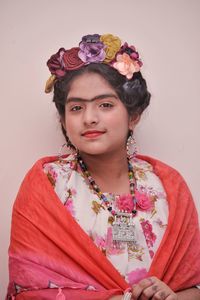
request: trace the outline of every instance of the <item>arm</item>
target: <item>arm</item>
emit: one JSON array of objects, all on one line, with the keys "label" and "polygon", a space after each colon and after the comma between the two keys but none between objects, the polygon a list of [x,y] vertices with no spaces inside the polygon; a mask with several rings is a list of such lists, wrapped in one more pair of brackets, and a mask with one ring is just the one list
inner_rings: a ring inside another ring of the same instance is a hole
[{"label": "arm", "polygon": [[181,300],[186,300],[190,299],[195,300],[200,300],[200,291],[199,289],[194,287],[195,288],[191,288],[178,292],[177,294],[178,298],[176,299]]},{"label": "arm", "polygon": [[148,299],[155,300],[159,299],[166,300],[190,300],[188,299],[196,300],[200,300],[200,291],[198,288],[192,287],[194,288],[189,288],[176,293],[168,286],[162,281],[155,277],[150,277],[143,280],[142,280],[137,284],[133,286],[132,291],[133,294],[132,299],[135,300],[143,299],[148,300]]},{"label": "arm", "polygon": [[[190,299],[195,300],[200,300],[200,291],[199,289],[194,287],[195,288],[190,288],[179,292],[175,294],[170,296],[171,298],[169,298],[169,296],[165,299],[169,299],[186,300]],[[110,300],[122,300],[123,298],[123,296],[119,295],[115,296],[114,296],[109,299]]]}]

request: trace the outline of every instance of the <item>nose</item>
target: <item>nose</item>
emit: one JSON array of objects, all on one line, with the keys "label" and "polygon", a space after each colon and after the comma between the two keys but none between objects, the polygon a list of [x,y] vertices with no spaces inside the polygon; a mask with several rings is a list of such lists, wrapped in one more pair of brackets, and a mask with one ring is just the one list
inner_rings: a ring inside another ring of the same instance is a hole
[{"label": "nose", "polygon": [[94,124],[94,125],[98,123],[99,121],[99,116],[97,110],[92,104],[94,103],[89,103],[92,105],[87,105],[87,106],[84,111],[83,117],[83,121],[86,126],[90,126]]}]

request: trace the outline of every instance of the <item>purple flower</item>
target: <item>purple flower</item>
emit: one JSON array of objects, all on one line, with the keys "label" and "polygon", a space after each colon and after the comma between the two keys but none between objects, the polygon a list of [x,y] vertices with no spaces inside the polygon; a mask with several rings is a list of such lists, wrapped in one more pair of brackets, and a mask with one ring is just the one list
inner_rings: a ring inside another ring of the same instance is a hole
[{"label": "purple flower", "polygon": [[104,50],[106,46],[101,42],[91,42],[93,43],[88,42],[84,42],[82,41],[79,45],[80,50],[78,54],[79,58],[84,62],[87,63],[98,62],[102,62],[105,58],[106,54]]},{"label": "purple flower", "polygon": [[100,35],[98,34],[91,34],[93,35],[89,34],[82,37],[82,42],[89,43],[96,43],[100,41]]}]

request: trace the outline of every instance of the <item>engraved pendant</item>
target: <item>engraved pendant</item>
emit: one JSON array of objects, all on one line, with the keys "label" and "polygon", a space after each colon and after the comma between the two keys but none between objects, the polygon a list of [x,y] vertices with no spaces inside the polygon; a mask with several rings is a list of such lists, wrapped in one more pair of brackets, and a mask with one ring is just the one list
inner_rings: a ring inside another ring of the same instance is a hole
[{"label": "engraved pendant", "polygon": [[120,212],[115,215],[115,219],[112,225],[113,242],[114,241],[132,242],[136,242],[135,235],[135,226],[133,223],[133,219],[132,214],[124,212]]}]

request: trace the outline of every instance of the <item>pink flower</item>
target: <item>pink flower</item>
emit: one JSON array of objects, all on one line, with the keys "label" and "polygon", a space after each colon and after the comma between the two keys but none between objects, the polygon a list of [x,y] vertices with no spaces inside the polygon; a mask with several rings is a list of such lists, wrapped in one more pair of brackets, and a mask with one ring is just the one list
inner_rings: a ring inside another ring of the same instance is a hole
[{"label": "pink flower", "polygon": [[71,195],[76,195],[77,194],[76,189],[72,188],[71,191]]},{"label": "pink flower", "polygon": [[149,250],[150,257],[153,258],[154,254],[153,250]]},{"label": "pink flower", "polygon": [[104,239],[100,236],[97,235],[95,239],[95,241],[94,241],[98,248],[99,247],[101,249],[105,249],[106,246],[105,239]]},{"label": "pink flower", "polygon": [[148,248],[153,247],[153,246],[155,242],[157,237],[156,236],[153,232],[153,229],[151,223],[147,220],[143,220],[141,223],[142,228],[144,233]]},{"label": "pink flower", "polygon": [[116,58],[116,62],[113,63],[113,67],[121,74],[127,77],[127,79],[131,79],[134,73],[139,71],[140,70],[140,66],[137,60],[131,59],[131,57],[126,53],[122,53],[124,54],[118,54]]},{"label": "pink flower", "polygon": [[133,271],[127,274],[128,278],[128,281],[130,285],[136,284],[137,283],[143,279],[147,277],[148,272],[147,271],[145,268],[138,268],[136,269],[134,270],[136,271]]},{"label": "pink flower", "polygon": [[64,206],[66,207],[69,212],[70,212],[72,216],[75,216],[75,214],[73,202],[72,198],[68,198],[67,201]]},{"label": "pink flower", "polygon": [[50,168],[49,171],[49,173],[55,181],[56,181],[56,180],[58,176],[58,175],[54,169],[52,168]]},{"label": "pink flower", "polygon": [[137,202],[137,206],[142,210],[149,211],[153,208],[153,204],[150,197],[145,193],[142,193],[137,190],[135,190],[135,198]]},{"label": "pink flower", "polygon": [[133,199],[132,195],[128,194],[126,195],[119,196],[119,197],[116,202],[117,207],[119,210],[129,212],[129,213],[132,212],[132,211],[134,207]]},{"label": "pink flower", "polygon": [[130,57],[132,59],[137,61],[140,67],[142,67],[143,63],[142,65],[142,62],[139,57],[139,53],[137,52],[135,47],[132,44],[130,47],[126,41],[122,46],[119,52],[120,54],[127,53]]}]

